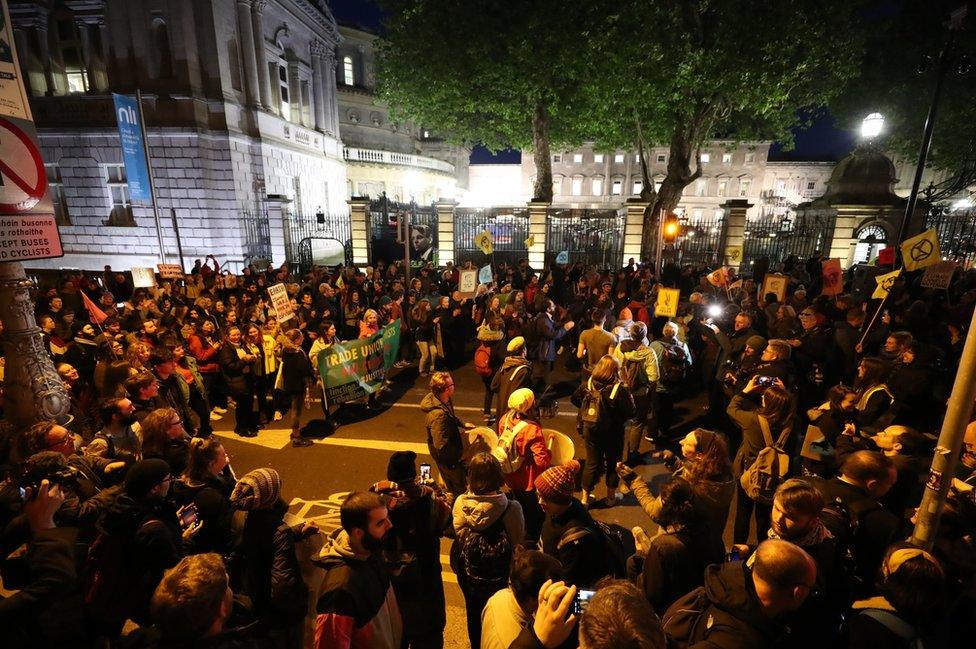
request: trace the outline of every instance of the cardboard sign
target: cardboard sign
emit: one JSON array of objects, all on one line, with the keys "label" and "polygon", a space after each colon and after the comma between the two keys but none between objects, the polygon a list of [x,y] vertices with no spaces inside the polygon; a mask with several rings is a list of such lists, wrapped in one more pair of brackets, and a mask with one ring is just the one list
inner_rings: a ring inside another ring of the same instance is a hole
[{"label": "cardboard sign", "polygon": [[178,264],[157,264],[157,269],[161,278],[164,279],[181,279],[185,277],[185,274],[182,267]]},{"label": "cardboard sign", "polygon": [[268,287],[268,292],[279,322],[280,323],[294,316],[291,304],[286,288],[284,284],[280,283]]},{"label": "cardboard sign", "polygon": [[784,302],[789,279],[787,276],[779,274],[767,274],[764,279],[761,292],[763,297],[770,292],[776,294],[778,302]]},{"label": "cardboard sign", "polygon": [[925,288],[942,289],[948,289],[957,266],[955,262],[949,261],[944,261],[927,267],[919,285]]},{"label": "cardboard sign", "polygon": [[936,229],[930,229],[901,243],[903,263],[906,271],[912,271],[930,266],[942,261],[942,257]]},{"label": "cardboard sign", "polygon": [[676,317],[680,298],[680,289],[675,289],[661,288],[658,292],[657,300],[654,308],[655,316],[659,316]]},{"label": "cardboard sign", "polygon": [[726,248],[726,260],[729,265],[734,266],[739,266],[742,262],[744,251],[743,246],[730,246]]},{"label": "cardboard sign", "polygon": [[887,247],[879,251],[876,262],[878,266],[893,266],[895,262],[895,257],[896,249],[893,247]]},{"label": "cardboard sign", "polygon": [[137,288],[144,287],[151,288],[156,286],[155,275],[153,268],[146,268],[132,267],[131,272],[133,279],[133,287]]},{"label": "cardboard sign", "polygon": [[478,273],[478,279],[479,283],[484,284],[490,284],[493,279],[492,268],[490,264],[481,268]]},{"label": "cardboard sign", "polygon": [[835,296],[839,294],[843,291],[843,274],[841,269],[840,260],[836,258],[832,258],[822,261],[823,288],[822,293],[828,296]]},{"label": "cardboard sign", "polygon": [[460,272],[458,289],[462,298],[470,298],[475,296],[477,291],[479,271],[471,269],[473,270],[463,270]]},{"label": "cardboard sign", "polygon": [[493,238],[491,232],[487,230],[485,230],[475,236],[474,241],[475,245],[486,255],[491,255],[493,252]]}]

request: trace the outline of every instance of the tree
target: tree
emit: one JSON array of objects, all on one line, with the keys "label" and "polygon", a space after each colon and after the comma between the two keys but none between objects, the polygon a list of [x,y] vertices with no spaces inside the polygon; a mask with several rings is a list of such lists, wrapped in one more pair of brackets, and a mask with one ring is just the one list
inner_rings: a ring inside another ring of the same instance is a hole
[{"label": "tree", "polygon": [[[701,176],[700,146],[710,139],[721,138],[739,142],[772,138],[790,144],[799,109],[823,106],[836,97],[856,72],[862,53],[862,22],[856,14],[860,2],[848,0],[680,0],[672,2],[649,2],[645,0],[619,0],[606,3],[598,38],[590,42],[586,63],[591,66],[586,76],[602,81],[583,86],[590,122],[596,126],[591,136],[598,146],[638,148],[643,178],[642,198],[650,202],[645,214],[643,251],[648,252],[655,237],[655,216],[675,209],[685,187]],[[655,143],[669,146],[667,173],[658,192],[648,176],[646,150]]]},{"label": "tree", "polygon": [[552,201],[550,146],[579,144],[588,116],[578,109],[584,66],[586,27],[591,21],[589,4],[549,0],[381,0],[389,14],[378,50],[379,95],[388,103],[395,118],[416,121],[460,143],[480,143],[495,151],[506,147],[531,148],[537,169],[533,195],[536,200]]},{"label": "tree", "polygon": [[[917,159],[927,112],[932,100],[939,57],[948,37],[947,22],[951,12],[963,4],[963,0],[933,0],[927,3],[904,1],[876,0],[864,60],[848,90],[830,107],[840,120],[854,128],[868,113],[879,112],[885,116],[885,129],[881,141],[884,147],[909,160]],[[972,118],[972,108],[976,103],[976,84],[969,70],[971,58],[976,56],[976,32],[973,15],[969,15],[956,35],[945,77],[927,165],[948,172],[952,178],[964,173],[972,174],[976,150],[976,122]]]}]

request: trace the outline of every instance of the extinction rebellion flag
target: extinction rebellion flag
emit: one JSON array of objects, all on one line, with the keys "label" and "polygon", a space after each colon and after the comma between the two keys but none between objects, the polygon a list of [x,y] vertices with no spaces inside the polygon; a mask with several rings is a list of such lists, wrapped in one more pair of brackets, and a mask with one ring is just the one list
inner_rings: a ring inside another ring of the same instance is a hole
[{"label": "extinction rebellion flag", "polygon": [[383,387],[386,375],[396,359],[400,341],[400,320],[396,320],[382,328],[375,334],[367,338],[336,344],[320,353],[317,358],[319,374],[322,380],[326,402],[330,405],[335,405],[349,401],[363,398],[378,391]]}]

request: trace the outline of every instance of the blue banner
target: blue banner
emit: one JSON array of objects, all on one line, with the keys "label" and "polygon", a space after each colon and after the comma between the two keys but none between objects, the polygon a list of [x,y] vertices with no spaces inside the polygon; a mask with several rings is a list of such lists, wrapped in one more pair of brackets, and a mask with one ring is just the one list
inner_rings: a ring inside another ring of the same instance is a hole
[{"label": "blue banner", "polygon": [[147,157],[143,142],[139,108],[134,97],[113,93],[115,111],[119,132],[129,191],[129,197],[131,201],[148,202],[152,200]]}]

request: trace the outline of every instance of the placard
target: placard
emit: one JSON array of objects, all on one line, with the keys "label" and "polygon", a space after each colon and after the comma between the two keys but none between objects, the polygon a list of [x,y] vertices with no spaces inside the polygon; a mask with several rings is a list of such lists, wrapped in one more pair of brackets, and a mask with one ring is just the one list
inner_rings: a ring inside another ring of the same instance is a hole
[{"label": "placard", "polygon": [[148,288],[152,288],[156,286],[154,269],[150,268],[133,267],[131,270],[133,281],[133,288],[139,288],[143,287]]},{"label": "placard", "polygon": [[878,252],[876,265],[881,266],[893,266],[895,262],[895,257],[896,249],[893,247],[886,247]]},{"label": "placard", "polygon": [[476,295],[478,283],[478,275],[479,271],[472,269],[470,270],[464,270],[460,271],[459,282],[459,292],[462,298],[471,298]]},{"label": "placard", "polygon": [[280,283],[268,287],[268,292],[272,305],[275,310],[279,324],[290,318],[294,315],[291,304],[285,285]]},{"label": "placard", "polygon": [[491,232],[486,229],[475,236],[474,241],[475,246],[479,248],[485,255],[491,255],[493,252],[493,238]]},{"label": "placard", "polygon": [[777,300],[781,303],[785,301],[787,288],[789,280],[787,276],[779,274],[767,274],[764,279],[761,292],[763,297],[769,293],[773,293],[777,295]]},{"label": "placard", "polygon": [[680,298],[680,289],[659,288],[658,293],[657,300],[654,308],[655,316],[659,316],[676,317]]},{"label": "placard", "polygon": [[901,243],[902,259],[906,271],[912,271],[933,265],[942,261],[941,253],[936,229],[930,229]]},{"label": "placard", "polygon": [[0,115],[16,118],[21,120],[32,121],[28,98],[21,76],[21,68],[18,61],[18,53],[15,46],[14,29],[9,17],[6,0],[0,0]]},{"label": "placard", "polygon": [[889,294],[896,280],[901,273],[902,269],[900,268],[892,272],[874,277],[877,286],[872,294],[872,299],[885,299]]},{"label": "placard", "polygon": [[726,261],[729,265],[738,267],[742,261],[744,251],[743,246],[730,246],[726,248]]},{"label": "placard", "polygon": [[839,294],[843,291],[843,275],[840,263],[840,259],[834,258],[822,260],[822,267],[823,285],[822,294],[829,296],[835,296]]},{"label": "placard", "polygon": [[370,337],[336,344],[319,353],[317,359],[319,376],[321,377],[327,404],[334,405],[361,398],[381,390],[385,384],[386,374],[396,360],[399,348],[400,330],[400,319],[385,326]]},{"label": "placard", "polygon": [[944,261],[927,267],[919,285],[925,288],[942,289],[948,289],[957,266],[956,262],[948,261]]},{"label": "placard", "polygon": [[481,268],[478,273],[478,279],[479,283],[484,284],[490,284],[493,279],[492,268],[490,264]]},{"label": "placard", "polygon": [[185,277],[184,269],[178,264],[157,264],[157,269],[161,278],[164,279],[181,279]]}]

